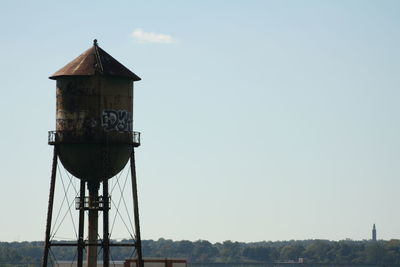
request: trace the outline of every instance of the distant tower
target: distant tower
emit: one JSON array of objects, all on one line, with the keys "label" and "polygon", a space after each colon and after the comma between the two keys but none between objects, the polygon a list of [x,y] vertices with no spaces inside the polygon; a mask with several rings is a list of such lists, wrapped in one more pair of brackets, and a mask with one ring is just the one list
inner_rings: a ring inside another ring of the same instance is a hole
[{"label": "distant tower", "polygon": [[375,224],[373,224],[372,235],[372,241],[376,241],[377,240],[376,236],[377,238],[376,233],[376,229]]}]

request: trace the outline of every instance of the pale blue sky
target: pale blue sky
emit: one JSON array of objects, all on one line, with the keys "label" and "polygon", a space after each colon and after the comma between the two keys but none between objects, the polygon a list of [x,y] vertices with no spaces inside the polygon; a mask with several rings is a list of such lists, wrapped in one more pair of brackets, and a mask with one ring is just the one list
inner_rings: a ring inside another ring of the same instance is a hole
[{"label": "pale blue sky", "polygon": [[[220,241],[226,240],[249,241],[320,238],[337,240],[347,238],[370,239],[373,222],[377,225],[378,239],[400,238],[400,163],[400,91],[400,15],[400,1],[337,1],[175,1],[33,1],[1,0],[0,5],[0,109],[2,116],[0,143],[2,217],[0,221],[0,240],[43,240],[48,195],[52,148],[47,145],[47,131],[55,128],[55,82],[46,78],[92,45],[92,39],[97,38],[101,47],[143,79],[135,84],[134,129],[142,132],[142,145],[136,152],[141,217],[142,239],[159,238]],[[172,42],[143,42],[131,35],[140,28],[143,33],[154,33],[153,41],[161,34],[168,35]]]}]

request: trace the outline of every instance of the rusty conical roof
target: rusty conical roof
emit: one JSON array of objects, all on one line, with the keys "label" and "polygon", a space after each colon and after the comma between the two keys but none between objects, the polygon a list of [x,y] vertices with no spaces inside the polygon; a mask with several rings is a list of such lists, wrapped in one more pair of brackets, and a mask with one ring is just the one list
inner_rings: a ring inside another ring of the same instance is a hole
[{"label": "rusty conical roof", "polygon": [[55,80],[59,77],[64,76],[91,76],[96,74],[105,75],[124,77],[130,78],[134,81],[138,81],[142,79],[139,77],[124,66],[97,45],[96,39],[93,46],[84,52],[79,56],[49,77],[51,79]]}]

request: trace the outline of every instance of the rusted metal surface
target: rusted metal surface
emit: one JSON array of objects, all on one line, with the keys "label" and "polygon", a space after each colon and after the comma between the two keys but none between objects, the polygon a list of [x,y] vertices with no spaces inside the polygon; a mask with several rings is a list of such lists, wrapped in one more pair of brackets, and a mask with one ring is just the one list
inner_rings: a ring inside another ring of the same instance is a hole
[{"label": "rusted metal surface", "polygon": [[90,76],[98,74],[103,75],[125,77],[130,79],[134,81],[138,81],[142,79],[120,63],[97,45],[97,41],[95,39],[94,45],[72,61],[49,77],[51,79],[58,79],[58,77],[67,76]]},{"label": "rusted metal surface", "polygon": [[[91,244],[97,244],[98,242],[98,210],[94,209],[89,209],[88,214],[88,243]],[[87,267],[96,267],[97,265],[97,257],[98,259],[97,251],[97,247],[95,246],[90,246],[87,250]],[[87,184],[90,199],[98,199],[99,182],[95,181],[92,181]]]},{"label": "rusted metal surface", "polygon": [[80,135],[85,135],[91,140],[96,137],[98,133],[112,133],[116,132],[121,133],[132,131],[133,115],[133,84],[131,80],[125,78],[101,76],[83,77],[79,76],[75,77],[62,77],[57,79],[57,86],[56,95],[57,99],[56,108],[56,131],[74,131]]},{"label": "rusted metal surface", "polygon": [[[56,123],[57,139],[60,160],[64,166],[70,173],[79,178],[89,180],[103,180],[101,152],[107,147],[109,151],[109,170],[107,178],[110,178],[118,173],[127,163],[132,150],[139,143],[131,142],[135,136],[132,131],[133,126],[133,81],[138,80],[116,72],[110,72],[118,69],[111,66],[116,66],[116,61],[102,52],[95,44],[90,55],[87,51],[80,56],[81,62],[77,65],[68,65],[50,78],[57,79],[57,92]],[[84,67],[88,64],[90,57],[94,62],[96,71],[83,72]]]}]

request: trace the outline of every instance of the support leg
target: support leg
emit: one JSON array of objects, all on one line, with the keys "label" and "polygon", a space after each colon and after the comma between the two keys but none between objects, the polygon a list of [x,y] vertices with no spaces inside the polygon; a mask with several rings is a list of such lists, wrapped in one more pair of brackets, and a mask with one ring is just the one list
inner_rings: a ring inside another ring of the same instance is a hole
[{"label": "support leg", "polygon": [[136,173],[135,162],[134,149],[133,147],[130,161],[132,186],[133,200],[134,210],[135,232],[135,238],[136,236],[135,245],[138,258],[138,267],[143,267],[142,251],[141,242],[140,228],[139,221],[139,216],[138,199],[137,186]]},{"label": "support leg", "polygon": [[48,209],[46,225],[45,242],[44,249],[44,253],[43,257],[42,264],[43,267],[47,267],[49,251],[50,247],[50,235],[52,219],[52,215],[54,199],[55,184],[56,180],[57,162],[58,153],[57,152],[57,146],[54,146],[53,153],[53,158],[51,175],[50,186],[49,198],[48,205]]},{"label": "support leg", "polygon": [[103,183],[103,205],[104,203],[103,212],[103,266],[105,267],[109,267],[109,205],[108,184],[108,180],[104,178]]},{"label": "support leg", "polygon": [[80,181],[80,199],[79,220],[78,240],[78,244],[77,267],[82,267],[83,265],[83,261],[84,241],[84,210],[85,190],[85,182],[82,178]]}]

